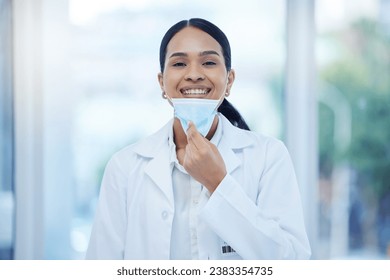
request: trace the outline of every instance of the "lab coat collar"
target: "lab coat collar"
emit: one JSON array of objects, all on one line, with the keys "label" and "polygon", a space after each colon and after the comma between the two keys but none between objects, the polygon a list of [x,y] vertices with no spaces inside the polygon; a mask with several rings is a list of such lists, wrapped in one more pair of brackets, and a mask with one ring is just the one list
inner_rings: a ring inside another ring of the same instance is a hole
[{"label": "lab coat collar", "polygon": [[252,137],[250,137],[248,131],[243,130],[237,127],[232,125],[230,122],[224,115],[220,114],[220,119],[222,120],[223,130],[222,129],[223,133],[222,139],[221,141],[225,142],[226,146],[233,150],[240,149],[250,146],[254,144],[254,141]]},{"label": "lab coat collar", "polygon": [[168,146],[169,136],[170,130],[174,129],[173,128],[173,119],[172,119],[160,129],[156,132],[150,136],[136,143],[133,148],[134,152],[143,157],[148,158],[154,158],[164,147],[164,145]]},{"label": "lab coat collar", "polygon": [[[134,152],[143,157],[150,158],[154,158],[162,149],[167,148],[163,145],[168,145],[170,129],[171,131],[173,128],[173,119],[172,119],[155,133],[139,142],[134,145]],[[221,144],[223,143],[223,147],[227,149],[233,150],[240,149],[247,147],[254,144],[253,140],[248,133],[243,133],[243,130],[232,125],[228,119],[223,115],[219,114],[222,126],[223,126]]]},{"label": "lab coat collar", "polygon": [[[151,159],[145,169],[146,174],[154,181],[165,194],[170,202],[173,202],[172,179],[172,171],[173,165],[170,161],[169,146],[168,142],[170,130],[173,130],[173,119],[172,119],[158,131],[152,135],[134,145],[134,152],[143,157]],[[241,160],[236,154],[236,150],[239,150],[254,144],[254,141],[248,132],[242,130],[232,125],[221,113],[220,117],[222,128],[222,138],[218,146],[218,148],[224,160],[228,174],[232,173],[235,169],[241,165]]]},{"label": "lab coat collar", "polygon": [[241,159],[236,155],[236,151],[245,148],[254,144],[253,139],[249,136],[248,132],[234,126],[230,122],[226,117],[220,114],[222,127],[222,137],[218,148],[224,160],[227,171],[230,174],[237,168],[241,165]]}]

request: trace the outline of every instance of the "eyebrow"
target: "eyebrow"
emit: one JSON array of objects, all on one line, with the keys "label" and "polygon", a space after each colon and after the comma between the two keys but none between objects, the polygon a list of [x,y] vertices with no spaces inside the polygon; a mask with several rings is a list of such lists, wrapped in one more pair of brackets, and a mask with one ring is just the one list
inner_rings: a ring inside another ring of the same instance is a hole
[{"label": "eyebrow", "polygon": [[[199,56],[215,55],[220,56],[218,52],[212,50],[209,50],[201,52],[200,51]],[[188,54],[184,52],[174,52],[176,53],[171,54],[169,58],[176,57],[188,57]]]},{"label": "eyebrow", "polygon": [[215,51],[211,50],[207,50],[209,51],[204,51],[200,53],[200,56],[215,55],[219,56],[219,53]]}]

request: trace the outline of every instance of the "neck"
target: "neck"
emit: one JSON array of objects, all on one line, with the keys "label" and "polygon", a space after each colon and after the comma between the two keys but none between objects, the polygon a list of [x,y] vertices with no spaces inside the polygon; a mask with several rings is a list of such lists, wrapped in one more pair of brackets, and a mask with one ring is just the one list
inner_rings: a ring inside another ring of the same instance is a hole
[{"label": "neck", "polygon": [[[176,149],[184,148],[187,144],[187,137],[184,131],[179,119],[175,118],[174,119],[173,128],[174,138],[174,142],[176,146]],[[210,129],[210,130],[206,136],[206,139],[211,140],[215,133],[217,128],[219,119],[217,115],[214,118],[212,125]]]}]

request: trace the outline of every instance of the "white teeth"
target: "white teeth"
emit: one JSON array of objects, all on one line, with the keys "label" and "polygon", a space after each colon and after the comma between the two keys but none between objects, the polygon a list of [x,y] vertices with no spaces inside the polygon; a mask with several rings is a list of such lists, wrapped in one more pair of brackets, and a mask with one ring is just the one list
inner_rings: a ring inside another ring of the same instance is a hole
[{"label": "white teeth", "polygon": [[188,90],[184,90],[183,93],[185,95],[204,95],[208,93],[208,90],[204,89],[186,89]]}]

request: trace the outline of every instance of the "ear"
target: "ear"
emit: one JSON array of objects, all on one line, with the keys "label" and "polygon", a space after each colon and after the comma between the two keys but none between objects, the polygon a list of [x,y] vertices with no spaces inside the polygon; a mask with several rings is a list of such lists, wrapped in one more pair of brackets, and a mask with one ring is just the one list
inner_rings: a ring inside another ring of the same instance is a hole
[{"label": "ear", "polygon": [[229,95],[230,93],[230,91],[235,79],[235,73],[234,69],[232,69],[228,72],[227,83],[226,91]]},{"label": "ear", "polygon": [[163,73],[159,72],[161,73],[158,73],[158,81],[160,85],[160,87],[163,92],[165,91],[164,88],[163,77]]}]

